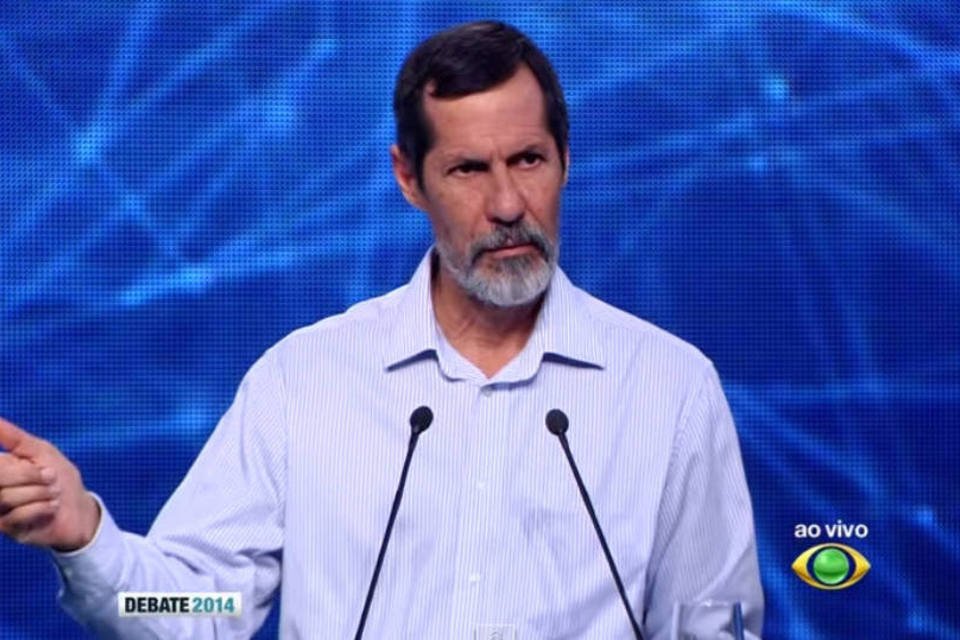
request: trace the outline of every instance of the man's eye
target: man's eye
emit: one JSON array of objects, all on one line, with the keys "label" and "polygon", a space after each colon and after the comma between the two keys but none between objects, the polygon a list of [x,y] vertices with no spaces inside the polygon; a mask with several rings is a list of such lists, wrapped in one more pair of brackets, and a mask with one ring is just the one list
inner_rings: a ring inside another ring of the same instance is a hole
[{"label": "man's eye", "polygon": [[533,152],[523,153],[519,158],[518,163],[521,167],[531,167],[536,165],[543,161],[543,157],[541,154]]},{"label": "man's eye", "polygon": [[448,172],[453,175],[469,175],[477,172],[483,169],[482,163],[468,162],[454,166]]}]

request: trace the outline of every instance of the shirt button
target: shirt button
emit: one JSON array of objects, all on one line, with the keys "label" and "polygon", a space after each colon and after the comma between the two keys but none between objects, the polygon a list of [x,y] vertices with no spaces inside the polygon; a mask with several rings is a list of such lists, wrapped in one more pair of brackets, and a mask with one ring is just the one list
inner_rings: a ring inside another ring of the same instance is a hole
[{"label": "shirt button", "polygon": [[469,583],[475,585],[480,582],[481,576],[479,573],[471,573],[468,578]]},{"label": "shirt button", "polygon": [[487,386],[489,387],[486,387],[482,388],[481,393],[484,397],[489,397],[492,395],[493,391],[492,387]]},{"label": "shirt button", "polygon": [[479,490],[484,490],[486,486],[486,482],[482,480],[480,480],[476,482],[476,488]]}]

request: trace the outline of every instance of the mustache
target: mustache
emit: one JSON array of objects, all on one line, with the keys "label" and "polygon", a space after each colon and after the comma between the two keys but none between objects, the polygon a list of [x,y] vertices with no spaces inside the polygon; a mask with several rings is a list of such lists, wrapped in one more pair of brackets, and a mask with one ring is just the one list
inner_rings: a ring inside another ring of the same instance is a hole
[{"label": "mustache", "polygon": [[517,225],[515,226],[498,226],[489,234],[479,239],[470,245],[469,256],[471,264],[475,263],[484,252],[515,246],[528,244],[534,246],[548,260],[553,254],[553,245],[543,232],[527,225]]}]

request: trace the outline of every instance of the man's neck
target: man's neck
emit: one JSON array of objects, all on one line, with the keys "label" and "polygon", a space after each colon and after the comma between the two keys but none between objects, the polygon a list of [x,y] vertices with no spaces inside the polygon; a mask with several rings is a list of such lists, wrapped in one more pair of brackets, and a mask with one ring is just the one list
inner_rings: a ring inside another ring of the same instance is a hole
[{"label": "man's neck", "polygon": [[446,271],[435,262],[431,282],[431,293],[436,320],[444,336],[454,349],[479,369],[489,378],[493,376],[522,351],[533,331],[542,302],[543,295],[530,304],[514,307],[499,307],[482,303],[467,295]]}]

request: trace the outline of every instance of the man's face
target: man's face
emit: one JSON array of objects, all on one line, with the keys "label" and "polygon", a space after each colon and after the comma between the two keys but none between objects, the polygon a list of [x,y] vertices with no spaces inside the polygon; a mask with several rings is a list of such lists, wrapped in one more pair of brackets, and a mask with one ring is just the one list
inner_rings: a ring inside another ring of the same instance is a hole
[{"label": "man's face", "polygon": [[457,98],[432,98],[429,89],[424,94],[424,112],[432,127],[435,142],[424,158],[422,188],[417,183],[413,169],[395,146],[392,151],[395,175],[407,200],[427,213],[433,226],[442,268],[466,294],[481,302],[503,308],[531,303],[545,291],[556,265],[559,202],[566,174],[557,146],[547,126],[542,91],[530,69],[523,64],[509,80],[489,90]]}]

